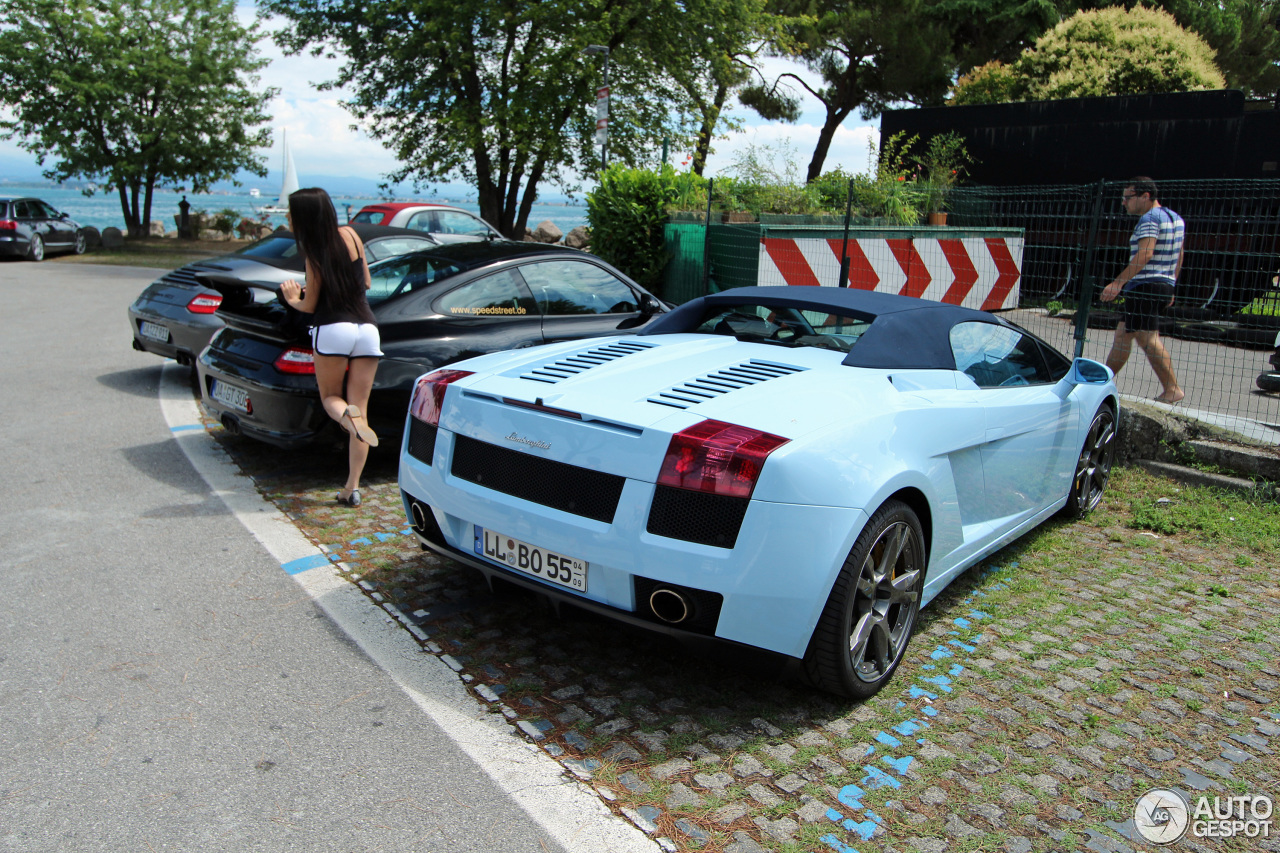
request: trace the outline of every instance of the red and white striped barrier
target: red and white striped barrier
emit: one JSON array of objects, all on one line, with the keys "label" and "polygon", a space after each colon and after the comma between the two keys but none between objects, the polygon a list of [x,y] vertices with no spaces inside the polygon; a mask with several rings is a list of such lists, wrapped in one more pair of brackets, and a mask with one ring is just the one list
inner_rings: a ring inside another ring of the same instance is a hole
[{"label": "red and white striped barrier", "polygon": [[[1018,308],[1023,242],[1022,236],[970,237],[955,239],[910,236],[901,238],[867,238],[850,236],[847,249],[850,260],[848,287],[894,293],[991,311]],[[761,237],[759,285],[837,286],[843,239]]]}]

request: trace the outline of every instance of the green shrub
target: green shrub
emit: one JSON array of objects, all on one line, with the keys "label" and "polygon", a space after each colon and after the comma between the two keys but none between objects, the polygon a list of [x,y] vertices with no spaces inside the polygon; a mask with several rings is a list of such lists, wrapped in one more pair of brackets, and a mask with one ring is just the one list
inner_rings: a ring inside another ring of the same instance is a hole
[{"label": "green shrub", "polygon": [[660,172],[631,168],[617,161],[599,174],[599,186],[587,196],[587,217],[591,232],[591,248],[593,253],[614,265],[651,292],[659,293],[669,256],[664,246],[664,230],[669,208],[678,196],[675,170],[666,164]]}]

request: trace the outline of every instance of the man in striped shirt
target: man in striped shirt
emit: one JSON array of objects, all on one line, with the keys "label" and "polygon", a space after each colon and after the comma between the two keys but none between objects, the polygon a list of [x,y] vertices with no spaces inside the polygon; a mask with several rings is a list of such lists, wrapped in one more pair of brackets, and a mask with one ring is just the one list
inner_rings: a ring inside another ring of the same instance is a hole
[{"label": "man in striped shirt", "polygon": [[1127,213],[1141,217],[1130,239],[1130,259],[1128,265],[1102,290],[1101,301],[1110,302],[1124,295],[1123,318],[1116,328],[1113,344],[1105,362],[1117,375],[1128,360],[1135,339],[1146,355],[1162,386],[1162,393],[1153,399],[1158,402],[1174,404],[1186,396],[1177,382],[1169,355],[1159,336],[1160,319],[1166,309],[1173,304],[1176,281],[1182,265],[1185,227],[1182,217],[1159,203],[1155,182],[1146,177],[1133,178],[1123,191],[1122,204]]}]

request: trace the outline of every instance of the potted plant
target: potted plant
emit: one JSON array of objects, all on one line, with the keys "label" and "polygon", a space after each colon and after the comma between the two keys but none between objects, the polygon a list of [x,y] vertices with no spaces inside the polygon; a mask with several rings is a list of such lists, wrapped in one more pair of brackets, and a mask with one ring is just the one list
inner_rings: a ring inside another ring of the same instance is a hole
[{"label": "potted plant", "polygon": [[946,201],[955,185],[963,178],[967,165],[973,162],[964,144],[963,138],[953,131],[931,137],[923,154],[915,158],[919,168],[920,181],[924,196],[929,225],[946,225]]}]

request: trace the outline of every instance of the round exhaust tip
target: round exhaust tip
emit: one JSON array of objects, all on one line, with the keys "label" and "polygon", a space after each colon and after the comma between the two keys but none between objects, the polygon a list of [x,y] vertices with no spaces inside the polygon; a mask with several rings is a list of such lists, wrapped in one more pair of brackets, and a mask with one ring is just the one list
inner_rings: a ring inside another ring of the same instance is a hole
[{"label": "round exhaust tip", "polygon": [[650,594],[649,605],[654,614],[661,620],[670,624],[679,624],[692,616],[693,609],[691,603],[687,597],[681,593],[669,588],[657,588]]},{"label": "round exhaust tip", "polygon": [[422,504],[417,501],[412,501],[410,505],[411,521],[412,528],[417,532],[424,535],[427,529],[426,516],[426,509]]},{"label": "round exhaust tip", "polygon": [[223,414],[219,421],[227,432],[233,435],[239,435],[241,431],[238,419],[229,414]]}]

